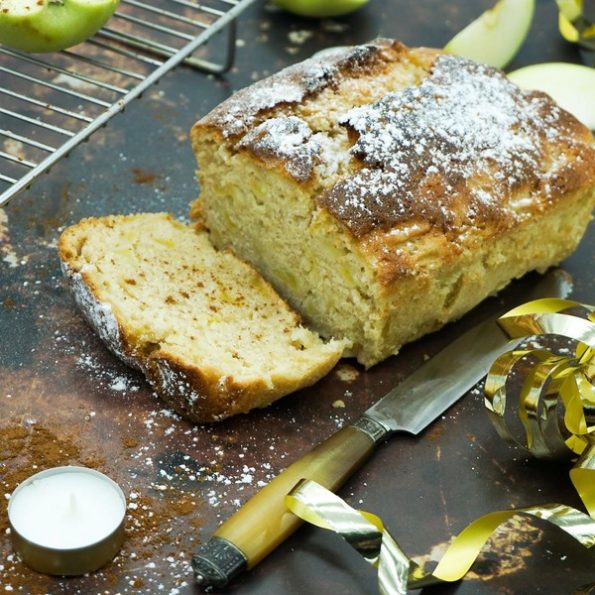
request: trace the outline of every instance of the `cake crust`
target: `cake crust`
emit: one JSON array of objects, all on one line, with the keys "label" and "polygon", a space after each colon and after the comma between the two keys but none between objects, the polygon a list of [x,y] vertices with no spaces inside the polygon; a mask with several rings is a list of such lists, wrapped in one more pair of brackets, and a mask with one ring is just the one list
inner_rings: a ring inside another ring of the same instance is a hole
[{"label": "cake crust", "polygon": [[407,54],[407,49],[400,41],[380,38],[368,44],[357,46],[344,50],[340,49],[328,55],[324,59],[307,61],[291,66],[244,89],[240,90],[227,100],[217,106],[197,123],[197,128],[209,128],[225,139],[242,136],[261,122],[272,117],[286,107],[299,104],[308,98],[315,97],[328,88],[335,88],[346,77],[377,74],[401,56]]},{"label": "cake crust", "polygon": [[345,341],[322,342],[317,336],[301,326],[299,318],[251,266],[226,253],[217,253],[203,236],[165,214],[141,214],[86,219],[66,229],[61,236],[58,249],[64,274],[70,285],[76,302],[89,323],[110,350],[127,364],[142,371],[155,392],[185,418],[198,422],[212,422],[268,405],[283,396],[312,384],[327,374],[342,355]]},{"label": "cake crust", "polygon": [[[595,150],[590,132],[575,117],[559,107],[545,93],[522,91],[497,70],[427,48],[409,49],[396,40],[378,39],[371,43],[344,50],[318,60],[311,59],[288,68],[235,94],[194,125],[191,134],[197,154],[205,134],[215,133],[218,142],[225,143],[267,167],[280,172],[305,185],[311,183],[317,205],[325,209],[366,247],[374,241],[384,243],[383,233],[409,225],[417,226],[415,234],[434,227],[450,238],[490,227],[493,236],[514,225],[517,220],[544,211],[562,196],[595,182]],[[339,93],[347,80],[353,83],[353,108],[318,130],[303,102],[333,104],[319,95],[329,88]],[[345,177],[325,179],[323,171],[314,171],[325,159],[318,137],[328,132],[332,124],[346,128],[350,144],[339,158],[344,160]],[[365,86],[382,72],[407,68],[412,64],[421,65],[424,71],[418,85],[385,94],[377,101],[368,104]],[[514,202],[517,197],[531,197],[520,213]]]},{"label": "cake crust", "polygon": [[[355,356],[368,366],[397,351],[402,344],[457,317],[519,275],[559,263],[574,250],[589,221],[595,201],[595,145],[590,131],[544,93],[523,91],[495,69],[428,48],[407,48],[397,41],[384,39],[298,64],[237,93],[196,124],[191,131],[202,194],[190,210],[218,247],[229,246],[260,269],[287,300],[321,333],[346,336],[353,342]],[[541,245],[540,228],[548,232],[547,246]],[[423,292],[423,304],[411,293]],[[490,246],[499,256],[490,257]]]}]

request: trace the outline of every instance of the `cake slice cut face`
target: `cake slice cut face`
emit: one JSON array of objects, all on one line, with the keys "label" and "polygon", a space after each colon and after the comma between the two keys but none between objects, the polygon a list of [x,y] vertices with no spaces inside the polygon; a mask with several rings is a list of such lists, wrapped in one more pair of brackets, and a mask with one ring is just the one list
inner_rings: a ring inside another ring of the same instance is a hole
[{"label": "cake slice cut face", "polygon": [[230,247],[242,258],[252,263],[321,335],[348,339],[358,360],[369,366],[398,351],[400,346],[460,316],[489,295],[532,269],[543,270],[563,260],[575,249],[585,230],[595,203],[595,149],[591,132],[543,93],[522,91],[495,69],[427,48],[409,49],[393,40],[379,40],[292,66],[232,96],[192,127],[191,138],[199,166],[200,195],[191,213],[204,226],[217,248]]},{"label": "cake slice cut face", "polygon": [[329,371],[341,356],[345,343],[341,341],[324,342],[316,335],[302,326],[298,317],[255,270],[228,252],[217,252],[204,234],[162,213],[87,219],[67,229],[60,238],[59,251],[65,273],[72,285],[76,301],[91,324],[112,351],[129,364],[142,370],[158,394],[185,417],[195,421],[213,421],[269,404],[278,398],[315,382]]}]

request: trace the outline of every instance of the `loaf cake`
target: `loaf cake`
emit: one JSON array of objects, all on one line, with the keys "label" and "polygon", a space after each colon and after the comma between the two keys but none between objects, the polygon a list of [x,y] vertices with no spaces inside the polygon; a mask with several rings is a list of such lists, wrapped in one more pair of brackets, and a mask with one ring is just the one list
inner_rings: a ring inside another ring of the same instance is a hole
[{"label": "loaf cake", "polygon": [[345,338],[358,360],[368,367],[396,352],[405,343],[444,325],[526,272],[559,263],[575,249],[588,224],[595,201],[595,151],[592,133],[543,93],[522,91],[498,71],[430,48],[408,49],[397,41],[382,39],[363,45],[344,49],[294,65],[235,94],[194,125],[190,135],[199,166],[200,195],[190,212],[218,248],[230,248],[243,259],[252,263],[322,336]]},{"label": "loaf cake", "polygon": [[213,421],[269,404],[284,395],[314,383],[331,369],[341,356],[345,345],[343,341],[324,342],[316,335],[302,326],[298,317],[255,270],[228,252],[216,252],[205,235],[160,213],[87,219],[66,229],[59,240],[59,254],[65,275],[70,282],[77,302],[93,327],[112,351],[130,365],[141,370],[157,393],[184,417],[194,421]]}]

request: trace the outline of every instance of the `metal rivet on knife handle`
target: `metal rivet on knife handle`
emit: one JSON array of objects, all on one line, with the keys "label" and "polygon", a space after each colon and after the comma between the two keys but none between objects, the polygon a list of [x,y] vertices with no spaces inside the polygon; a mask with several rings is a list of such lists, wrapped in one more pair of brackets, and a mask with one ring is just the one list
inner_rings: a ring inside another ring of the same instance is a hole
[{"label": "metal rivet on knife handle", "polygon": [[235,546],[229,542],[221,538],[213,536],[206,544],[201,545],[192,560],[192,565],[196,581],[200,585],[206,587],[223,588],[236,576],[242,572],[246,567],[247,561],[243,553]]},{"label": "metal rivet on knife handle", "polygon": [[[351,425],[340,430],[281,473],[245,504],[232,516],[217,529],[214,536],[234,545],[244,556],[248,569],[254,566],[266,556],[298,528],[302,521],[287,509],[284,500],[286,494],[304,477],[311,478],[331,490],[336,490],[360,467],[373,451],[375,443],[367,434]],[[203,587],[216,587],[225,583],[217,577],[209,583],[209,578],[202,573],[205,564],[222,568],[217,562],[219,547],[214,551],[210,549],[210,540],[198,553],[194,560],[196,578]],[[229,576],[226,582],[233,577]]]}]

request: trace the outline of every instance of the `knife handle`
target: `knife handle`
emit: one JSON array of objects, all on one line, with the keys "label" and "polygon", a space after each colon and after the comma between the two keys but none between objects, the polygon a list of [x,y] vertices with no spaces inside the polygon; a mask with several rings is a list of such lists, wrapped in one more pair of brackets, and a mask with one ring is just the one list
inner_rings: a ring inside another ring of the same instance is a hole
[{"label": "knife handle", "polygon": [[376,443],[389,434],[385,428],[373,420],[364,416],[354,424],[341,429],[286,469],[249,500],[233,515],[218,528],[211,539],[199,548],[192,561],[196,581],[203,587],[222,587],[243,570],[252,568],[257,564],[298,528],[302,521],[285,507],[285,495],[303,478],[314,480],[330,490],[336,490],[362,465],[372,452]]}]

